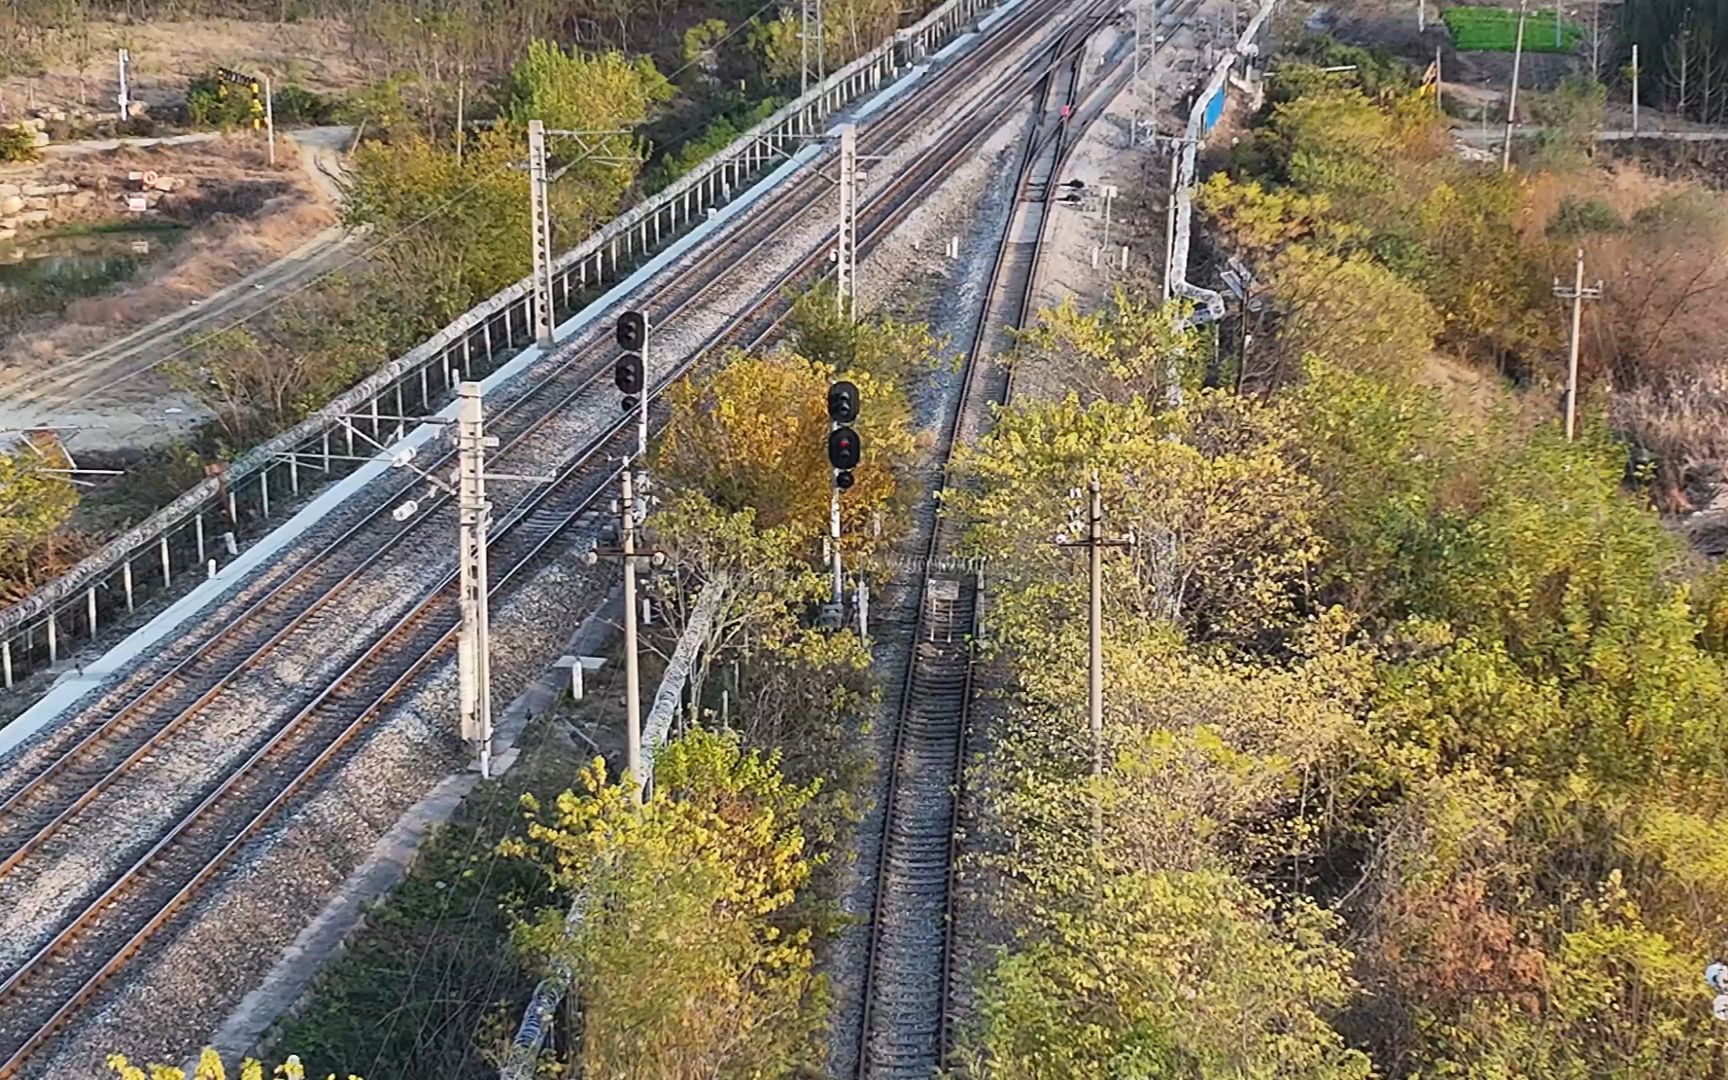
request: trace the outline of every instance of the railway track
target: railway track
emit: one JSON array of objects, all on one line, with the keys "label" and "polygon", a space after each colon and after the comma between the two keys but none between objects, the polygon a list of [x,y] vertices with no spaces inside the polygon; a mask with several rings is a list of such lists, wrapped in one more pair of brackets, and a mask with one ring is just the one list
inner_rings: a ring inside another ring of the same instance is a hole
[{"label": "railway track", "polygon": [[[392,611],[383,631],[326,660],[341,671],[315,691],[286,702],[288,719],[263,730],[238,767],[204,785],[195,806],[117,876],[0,985],[0,1077],[11,1076],[255,835],[347,749],[375,717],[441,656],[454,635],[453,572],[443,567],[433,587],[412,589],[406,611]],[[420,515],[417,530],[382,532],[387,509],[415,485],[407,485],[342,529],[338,538],[251,605],[231,636],[205,642],[0,802],[0,876],[55,858],[72,842],[64,827],[103,796],[111,796],[146,762],[163,755],[170,741],[272,655],[309,644],[345,615],[335,599],[369,580],[373,589],[398,589],[425,530],[453,524],[443,503]],[[550,484],[512,489],[493,534],[494,591],[507,589],[559,538],[591,516],[633,434],[633,417],[605,423]],[[569,438],[552,418],[608,391],[599,386],[609,364],[602,360],[549,379],[489,418],[504,443],[498,461],[545,454],[545,442]],[[989,128],[987,118],[956,129],[871,198],[861,218],[861,242],[871,243],[903,217],[925,185]],[[779,238],[821,199],[825,185],[816,188],[787,211],[745,226],[744,240],[724,247],[681,274],[656,323],[714,289],[715,261],[738,262]],[[797,264],[689,360],[725,343],[754,344],[769,336],[786,311],[780,289],[821,264],[820,253]],[[917,119],[915,93],[881,117],[887,128],[872,128],[867,147],[888,144]],[[1017,32],[1001,36],[1010,45],[1041,15],[1040,5],[1028,5]],[[659,379],[662,389],[682,368]]]},{"label": "railway track", "polygon": [[[866,971],[856,1073],[860,1080],[925,1079],[944,1065],[952,1044],[950,1022],[953,987],[954,878],[969,704],[973,691],[973,649],[982,603],[973,575],[936,576],[925,570],[916,585],[915,611],[894,736]],[[1082,101],[1084,42],[1111,17],[1108,10],[1071,31],[1063,53],[1072,53],[1040,83],[1039,120],[1028,134],[1019,165],[1016,206],[1005,224],[963,373],[959,401],[938,450],[938,489],[947,487],[953,447],[975,442],[989,424],[992,406],[1007,403],[1012,393],[1012,368],[992,359],[1011,349],[1013,333],[1027,323],[1055,185],[1082,130],[1068,125]],[[940,515],[931,524],[921,567],[956,566],[962,523]],[[1160,25],[1179,26],[1198,5],[1198,0],[1179,0],[1163,13]]]}]

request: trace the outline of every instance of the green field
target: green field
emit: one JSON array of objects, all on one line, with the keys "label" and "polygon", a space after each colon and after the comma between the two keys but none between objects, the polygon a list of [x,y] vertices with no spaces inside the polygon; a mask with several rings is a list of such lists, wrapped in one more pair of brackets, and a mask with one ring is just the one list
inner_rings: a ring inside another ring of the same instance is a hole
[{"label": "green field", "polygon": [[[1443,10],[1442,16],[1454,39],[1455,48],[1461,51],[1513,51],[1516,41],[1518,16],[1515,10],[1486,7],[1456,7]],[[1560,20],[1560,44],[1556,46],[1555,27],[1556,15],[1551,11],[1533,11],[1527,14],[1523,47],[1530,52],[1571,52],[1583,38],[1582,28],[1568,20]]]}]

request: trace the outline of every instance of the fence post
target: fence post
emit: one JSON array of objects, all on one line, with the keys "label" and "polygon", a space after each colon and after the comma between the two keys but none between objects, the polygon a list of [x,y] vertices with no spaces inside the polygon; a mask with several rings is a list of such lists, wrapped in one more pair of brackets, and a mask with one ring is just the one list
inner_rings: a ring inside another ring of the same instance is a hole
[{"label": "fence post", "polygon": [[132,571],[130,557],[123,559],[122,570],[123,585],[128,614],[135,612],[134,603]]},{"label": "fence post", "polygon": [[[160,556],[164,588],[167,589],[171,584],[171,575],[168,542],[166,532],[161,537],[159,543]],[[202,521],[201,514],[198,520],[201,527]]]}]

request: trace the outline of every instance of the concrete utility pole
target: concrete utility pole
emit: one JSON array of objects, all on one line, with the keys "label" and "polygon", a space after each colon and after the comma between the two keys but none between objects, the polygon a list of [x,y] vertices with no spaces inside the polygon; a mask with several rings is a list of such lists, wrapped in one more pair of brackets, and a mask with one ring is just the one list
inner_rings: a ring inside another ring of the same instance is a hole
[{"label": "concrete utility pole", "polygon": [[620,534],[623,562],[627,732],[627,766],[634,790],[633,797],[637,805],[641,804],[647,779],[643,768],[639,662],[637,639],[637,607],[634,534],[635,516],[630,461],[626,459],[621,473]]},{"label": "concrete utility pole", "polygon": [[1418,0],[1418,28],[1419,34],[1425,32],[1425,0]]},{"label": "concrete utility pole", "polygon": [[1639,53],[1639,46],[1633,43],[1631,53],[1632,133],[1635,137],[1639,131],[1639,80],[1640,76]]},{"label": "concrete utility pole", "polygon": [[1176,190],[1179,179],[1179,166],[1182,144],[1172,140],[1170,181],[1167,205],[1166,240],[1163,280],[1163,301],[1168,302],[1173,296],[1172,284],[1174,272],[1174,237],[1176,221]]},{"label": "concrete utility pole", "polygon": [[1435,52],[1435,88],[1436,110],[1437,115],[1443,117],[1444,113],[1443,106],[1443,89],[1442,48],[1437,46]]},{"label": "concrete utility pole", "polygon": [[264,76],[262,80],[265,100],[265,120],[267,133],[268,155],[268,163],[273,169],[276,164],[276,143],[274,133],[273,110],[273,94],[271,82],[269,76]]},{"label": "concrete utility pole", "polygon": [[1526,3],[1521,0],[1516,36],[1514,57],[1506,124],[1506,133],[1502,161],[1502,171],[1510,171],[1510,159],[1516,120],[1516,112],[1522,49],[1527,11]]},{"label": "concrete utility pole", "polygon": [[545,128],[542,120],[532,119],[528,124],[531,209],[531,237],[535,332],[536,340],[543,348],[552,346],[555,318],[553,308],[552,258],[550,237],[549,178]]},{"label": "concrete utility pole", "polygon": [[[1103,533],[1103,513],[1099,473],[1093,469],[1090,478],[1083,539],[1057,542],[1059,547],[1082,547],[1088,550],[1089,592],[1088,713],[1092,752],[1091,774],[1095,786],[1101,784],[1104,760],[1102,733],[1103,715],[1103,692],[1102,553],[1106,547],[1133,548],[1135,538],[1106,539]],[[1093,809],[1094,845],[1102,844],[1102,805],[1095,797]],[[1079,506],[1071,507],[1070,525],[1074,534],[1080,533]],[[1079,489],[1072,489],[1071,496],[1078,499]]]},{"label": "concrete utility pole", "polygon": [[129,89],[129,64],[130,58],[128,49],[120,48],[118,52],[118,73],[119,83],[117,99],[119,112],[118,119],[123,123],[129,119],[129,108],[130,104]]},{"label": "concrete utility pole", "polygon": [[1114,185],[1101,185],[1100,189],[1103,205],[1103,245],[1107,250],[1110,245],[1111,210],[1113,202],[1119,193],[1119,189]]},{"label": "concrete utility pole", "polygon": [[489,640],[487,547],[490,507],[485,495],[484,452],[498,441],[483,434],[481,384],[472,381],[460,383],[457,426],[460,587],[459,597],[461,620],[458,641],[459,702],[462,737],[477,744],[481,778],[490,778],[490,744],[492,733],[489,685]]},{"label": "concrete utility pole", "polygon": [[1583,283],[1584,267],[1584,255],[1581,247],[1577,250],[1574,285],[1570,288],[1563,287],[1557,277],[1553,283],[1553,293],[1557,298],[1572,300],[1572,312],[1566,397],[1565,433],[1568,441],[1574,441],[1581,325],[1582,300],[1599,299],[1603,294],[1603,283],[1599,280],[1594,287],[1586,288]]},{"label": "concrete utility pole", "polygon": [[[1089,485],[1088,543],[1089,553],[1089,633],[1088,698],[1089,725],[1093,750],[1092,773],[1095,786],[1101,784],[1103,766],[1102,723],[1103,719],[1102,580],[1102,506],[1099,473],[1093,469]],[[1094,835],[1102,836],[1101,805],[1094,801]]]},{"label": "concrete utility pole", "polygon": [[839,223],[837,233],[836,260],[837,303],[841,317],[850,320],[856,310],[856,259],[857,187],[857,145],[855,124],[843,124],[839,130]]}]

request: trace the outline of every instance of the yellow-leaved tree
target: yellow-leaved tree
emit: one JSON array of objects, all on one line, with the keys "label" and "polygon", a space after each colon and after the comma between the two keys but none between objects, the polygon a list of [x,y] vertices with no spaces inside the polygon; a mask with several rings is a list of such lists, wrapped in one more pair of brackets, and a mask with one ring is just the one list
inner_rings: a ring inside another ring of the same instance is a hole
[{"label": "yellow-leaved tree", "polygon": [[[113,1073],[122,1080],[188,1080],[186,1072],[179,1067],[153,1063],[146,1066],[133,1065],[122,1053],[108,1056],[107,1064]],[[267,1076],[284,1080],[305,1080],[306,1072],[297,1055],[289,1055],[283,1063],[275,1067],[267,1074],[263,1063],[255,1059],[247,1058],[239,1066],[238,1080],[263,1080]],[[190,1080],[227,1080],[227,1072],[219,1054],[213,1048],[205,1047]],[[350,1073],[346,1080],[361,1080]],[[330,1074],[326,1080],[336,1080],[335,1074]]]}]

